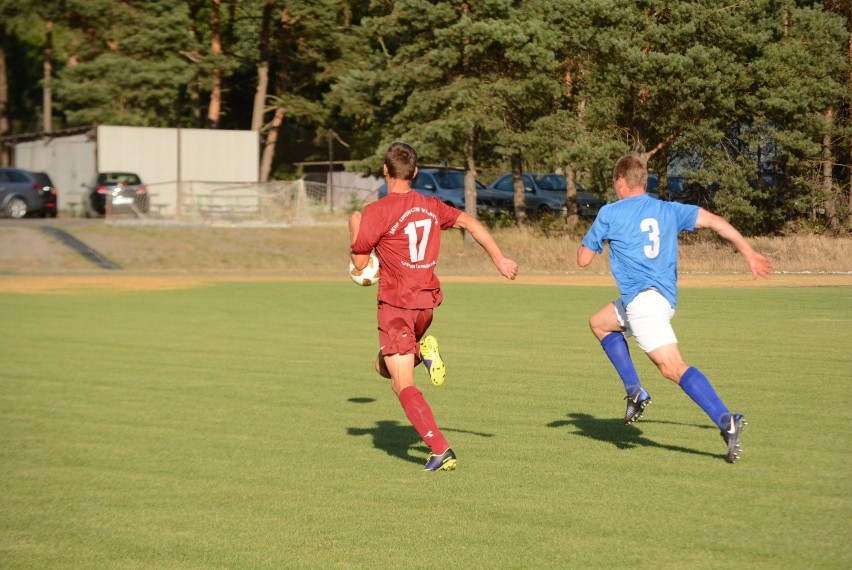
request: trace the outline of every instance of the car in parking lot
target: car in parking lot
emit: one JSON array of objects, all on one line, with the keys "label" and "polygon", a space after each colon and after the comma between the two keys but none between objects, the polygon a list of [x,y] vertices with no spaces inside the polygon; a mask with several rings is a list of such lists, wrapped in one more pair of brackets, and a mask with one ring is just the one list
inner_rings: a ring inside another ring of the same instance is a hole
[{"label": "car in parking lot", "polygon": [[[464,170],[450,167],[424,167],[418,169],[418,173],[411,182],[411,188],[426,196],[432,196],[451,206],[464,210],[465,208]],[[487,211],[494,214],[511,209],[511,200],[507,199],[505,195],[489,191],[484,184],[476,180],[475,185],[477,197],[477,212]],[[378,197],[381,198],[387,195],[387,183],[385,182],[378,188]]]},{"label": "car in parking lot", "polygon": [[42,186],[34,174],[30,171],[18,168],[0,167],[0,209],[5,216],[16,219],[21,219],[30,214],[37,214],[42,212],[44,208],[44,200],[42,194]]},{"label": "car in parking lot", "polygon": [[[567,181],[565,175],[550,173],[545,174],[531,173],[523,173],[522,176],[525,192],[526,213],[531,216],[564,216],[567,212]],[[595,194],[588,191],[578,183],[576,199],[579,215],[589,217],[594,217],[606,201]],[[514,181],[513,176],[510,172],[498,178],[488,186],[488,189],[513,197],[514,193]]]},{"label": "car in parking lot", "polygon": [[137,174],[132,172],[99,172],[95,176],[91,184],[87,186],[87,190],[82,198],[82,212],[84,217],[105,216],[106,212],[115,213],[147,214],[150,209],[150,201],[147,188]]},{"label": "car in parking lot", "polygon": [[[707,186],[695,181],[689,181],[682,175],[668,175],[666,187],[667,191],[666,196],[666,200],[706,207],[713,203],[713,197],[719,187],[715,182]],[[659,198],[659,175],[656,173],[649,173],[646,192]]]},{"label": "car in parking lot", "polygon": [[39,185],[42,198],[42,204],[41,215],[44,217],[57,217],[58,190],[47,172],[40,171],[32,173]]}]

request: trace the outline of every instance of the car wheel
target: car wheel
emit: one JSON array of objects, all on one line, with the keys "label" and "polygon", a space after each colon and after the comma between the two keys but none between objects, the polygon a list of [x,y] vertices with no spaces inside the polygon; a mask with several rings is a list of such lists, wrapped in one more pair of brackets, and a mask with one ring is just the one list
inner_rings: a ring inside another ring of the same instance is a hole
[{"label": "car wheel", "polygon": [[150,204],[149,200],[147,196],[139,196],[135,201],[136,208],[143,214],[148,214],[150,210]]},{"label": "car wheel", "polygon": [[536,215],[540,218],[544,218],[555,217],[553,212],[545,205],[543,205],[538,208]]},{"label": "car wheel", "polygon": [[20,219],[25,217],[28,211],[26,202],[22,199],[18,197],[13,197],[7,204],[5,210],[7,215],[11,218],[16,219]]}]

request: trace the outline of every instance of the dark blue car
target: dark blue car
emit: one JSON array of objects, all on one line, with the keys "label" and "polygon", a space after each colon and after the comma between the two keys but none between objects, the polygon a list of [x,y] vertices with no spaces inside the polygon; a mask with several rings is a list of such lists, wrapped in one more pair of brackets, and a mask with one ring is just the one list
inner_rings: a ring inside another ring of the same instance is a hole
[{"label": "dark blue car", "polygon": [[[667,178],[667,191],[666,200],[689,204],[699,205],[705,207],[712,203],[714,194],[718,189],[718,184],[711,184],[707,186],[694,181],[690,182],[682,175],[669,175]],[[649,173],[646,192],[654,197],[659,197],[659,176],[655,173]]]},{"label": "dark blue car", "polygon": [[43,212],[45,200],[42,191],[43,187],[33,172],[18,168],[2,167],[0,171],[0,211],[3,215],[15,219],[21,219],[30,214]]},{"label": "dark blue car", "polygon": [[[564,175],[551,173],[547,174],[526,173],[522,175],[525,191],[526,213],[531,216],[549,215],[554,216],[564,216],[567,212],[567,181]],[[578,212],[581,216],[594,217],[606,201],[577,184],[577,192],[576,199]],[[513,174],[507,174],[500,177],[487,187],[490,189],[513,199],[514,185]]]},{"label": "dark blue car", "polygon": [[[463,210],[465,209],[464,170],[446,167],[425,167],[419,168],[417,174],[411,183],[411,187],[418,192],[426,196],[432,196],[453,207]],[[510,212],[512,202],[503,195],[491,192],[480,182],[476,180],[475,185],[477,197],[477,212],[483,212],[498,213],[505,210]],[[385,182],[378,188],[378,197],[381,198],[387,195],[387,183]]]}]

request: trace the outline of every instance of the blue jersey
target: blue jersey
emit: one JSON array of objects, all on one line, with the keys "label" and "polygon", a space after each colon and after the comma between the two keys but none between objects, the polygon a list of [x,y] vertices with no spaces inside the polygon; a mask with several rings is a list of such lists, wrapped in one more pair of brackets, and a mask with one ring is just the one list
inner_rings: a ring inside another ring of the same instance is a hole
[{"label": "blue jersey", "polygon": [[678,236],[682,230],[693,231],[699,211],[698,206],[662,201],[643,194],[603,206],[581,244],[594,252],[602,253],[604,242],[609,241],[610,267],[626,307],[640,291],[652,288],[658,290],[674,308],[677,303],[677,274]]}]

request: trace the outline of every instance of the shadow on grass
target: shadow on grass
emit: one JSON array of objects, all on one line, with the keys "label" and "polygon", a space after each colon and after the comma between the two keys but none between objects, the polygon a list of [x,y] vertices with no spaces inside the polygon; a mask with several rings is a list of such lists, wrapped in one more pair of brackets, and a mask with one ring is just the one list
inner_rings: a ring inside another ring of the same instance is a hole
[{"label": "shadow on grass", "polygon": [[367,403],[371,403],[376,401],[376,399],[371,397],[353,397],[346,400],[352,403],[357,403],[362,404]]},{"label": "shadow on grass", "polygon": [[428,456],[429,448],[423,443],[418,434],[410,424],[402,424],[393,420],[376,421],[376,426],[372,428],[347,428],[347,434],[354,436],[372,436],[374,447],[384,451],[389,455],[414,463],[423,463]]},{"label": "shadow on grass", "polygon": [[[401,424],[393,420],[376,421],[376,426],[372,428],[347,428],[347,434],[353,436],[372,436],[374,448],[382,450],[391,456],[419,464],[424,462],[430,452],[429,448],[424,444],[414,428],[408,423]],[[452,428],[441,428],[441,431],[446,432],[462,433],[489,438],[495,434]]]},{"label": "shadow on grass", "polygon": [[[717,454],[679,446],[661,444],[644,436],[641,430],[636,424],[625,425],[622,419],[616,418],[599,419],[584,413],[568,413],[568,419],[562,420],[556,420],[546,425],[550,427],[557,428],[572,426],[576,429],[573,434],[612,444],[619,449],[631,449],[639,447],[654,447],[677,452],[725,459],[725,454]],[[642,420],[643,425],[654,423],[687,426],[702,429],[714,429],[712,427],[663,421],[650,421]]]}]

